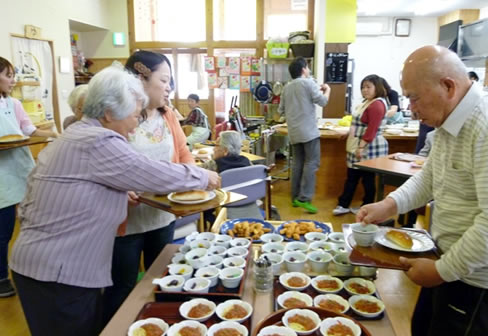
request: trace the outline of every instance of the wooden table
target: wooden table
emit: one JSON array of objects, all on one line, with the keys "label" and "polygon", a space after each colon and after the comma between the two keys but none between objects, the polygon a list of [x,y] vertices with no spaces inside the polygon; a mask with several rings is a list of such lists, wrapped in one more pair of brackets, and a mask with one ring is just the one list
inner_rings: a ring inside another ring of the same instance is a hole
[{"label": "wooden table", "polygon": [[15,142],[5,143],[0,143],[0,150],[7,150],[21,147],[34,145],[39,144],[50,143],[48,142],[54,141],[50,138],[46,137],[37,137],[33,136],[35,137],[30,137],[28,140]]},{"label": "wooden table", "polygon": [[[336,199],[343,191],[343,184],[347,176],[346,153],[346,141],[347,135],[341,134],[332,130],[320,130],[320,142],[321,152],[320,165],[319,169],[316,173],[316,186],[315,191],[317,195],[321,195],[325,198],[331,198]],[[414,152],[417,140],[417,134],[413,133],[407,133],[404,135],[398,135],[382,134],[388,141],[389,149],[389,153],[395,153],[399,152],[406,153],[410,153]],[[288,132],[287,127],[278,127],[275,131],[286,136]],[[361,198],[361,193],[356,193],[358,200]]]},{"label": "wooden table", "polygon": [[395,186],[399,186],[405,182],[409,178],[422,169],[420,168],[413,168],[409,162],[400,161],[392,158],[395,154],[387,156],[359,162],[353,165],[359,169],[375,173],[379,177],[376,198],[377,196],[377,201],[383,200],[384,196],[384,188],[385,184]]},{"label": "wooden table", "polygon": [[[152,283],[153,278],[161,277],[172,257],[180,245],[171,244],[166,246],[142,279],[137,285],[105,328],[100,335],[105,336],[125,336],[129,327],[133,322],[145,303],[154,301],[154,296],[153,292],[154,286]],[[242,299],[252,305],[254,310],[250,326],[254,329],[258,323],[273,312],[273,293],[257,293],[253,291],[252,274],[252,268],[247,273],[244,293]],[[385,311],[385,318],[375,321],[360,321],[373,335],[383,335],[394,336],[395,332]]]}]

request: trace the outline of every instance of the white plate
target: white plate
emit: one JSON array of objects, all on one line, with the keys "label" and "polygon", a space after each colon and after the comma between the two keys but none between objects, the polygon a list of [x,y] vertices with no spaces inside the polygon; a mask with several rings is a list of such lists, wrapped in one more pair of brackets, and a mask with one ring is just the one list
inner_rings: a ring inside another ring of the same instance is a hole
[{"label": "white plate", "polygon": [[22,142],[27,140],[31,138],[28,136],[24,136],[20,139],[6,140],[0,141],[0,143],[11,143]]},{"label": "white plate", "polygon": [[419,128],[410,127],[407,127],[403,128],[404,133],[405,132],[409,132],[412,133],[419,132]]},{"label": "white plate", "polygon": [[412,239],[413,245],[411,249],[406,249],[392,242],[385,237],[385,235],[388,229],[381,229],[376,236],[375,241],[380,244],[384,246],[395,250],[409,252],[424,252],[429,251],[435,247],[434,242],[425,234],[419,232],[411,231],[402,231],[409,235]]},{"label": "white plate", "polygon": [[170,193],[168,196],[168,199],[173,202],[175,203],[184,204],[198,204],[206,202],[215,198],[216,194],[214,191],[208,191],[208,196],[206,199],[189,201],[177,200],[176,201],[173,197],[174,193]]}]

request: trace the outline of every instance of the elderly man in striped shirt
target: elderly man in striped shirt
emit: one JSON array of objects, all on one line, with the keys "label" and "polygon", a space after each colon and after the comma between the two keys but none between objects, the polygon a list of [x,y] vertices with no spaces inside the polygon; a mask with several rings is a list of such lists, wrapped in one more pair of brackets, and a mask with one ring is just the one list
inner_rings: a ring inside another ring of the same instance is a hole
[{"label": "elderly man in striped shirt", "polygon": [[479,87],[469,80],[465,66],[456,54],[440,46],[426,46],[415,51],[405,61],[401,80],[404,95],[410,99],[412,112],[417,112],[423,123],[437,128],[431,153],[422,170],[382,201],[362,207],[356,218],[367,223],[378,223],[398,213],[405,213],[434,199],[436,203],[431,232],[442,254],[440,259],[435,261],[423,258],[401,258],[401,262],[409,268],[406,274],[416,284],[423,286],[412,321],[412,335],[488,335],[488,201],[488,100]]}]

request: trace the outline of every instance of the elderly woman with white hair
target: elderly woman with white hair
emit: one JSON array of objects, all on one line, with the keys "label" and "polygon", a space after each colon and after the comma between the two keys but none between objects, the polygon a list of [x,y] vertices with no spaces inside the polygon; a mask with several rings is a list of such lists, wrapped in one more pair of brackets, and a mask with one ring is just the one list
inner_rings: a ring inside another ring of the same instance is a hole
[{"label": "elderly woman with white hair", "polygon": [[21,230],[13,249],[10,266],[26,318],[32,335],[98,335],[99,329],[101,288],[112,285],[110,271],[113,247],[117,229],[127,216],[128,190],[163,193],[195,189],[213,189],[220,186],[220,179],[216,173],[204,170],[193,165],[175,164],[165,161],[154,161],[133,150],[127,141],[128,133],[139,124],[141,110],[147,103],[148,99],[139,79],[119,68],[111,67],[101,71],[90,81],[81,121],[70,126],[64,134],[50,145],[39,155],[38,164],[29,177],[26,196],[20,207]]},{"label": "elderly woman with white hair", "polygon": [[82,112],[85,99],[88,88],[88,84],[82,84],[75,87],[71,92],[68,98],[68,103],[73,113],[73,115],[66,117],[63,122],[63,129],[65,129],[69,126],[77,121],[81,120],[83,114]]},{"label": "elderly woman with white hair", "polygon": [[[203,168],[215,171],[219,173],[230,169],[251,166],[252,164],[249,159],[242,155],[240,155],[242,143],[241,135],[235,131],[224,131],[219,134],[213,154],[213,159],[206,162],[200,165]],[[238,207],[228,208],[228,218],[230,219],[246,217],[263,219],[263,216],[256,204],[251,204]],[[208,218],[209,213],[206,213]]]}]

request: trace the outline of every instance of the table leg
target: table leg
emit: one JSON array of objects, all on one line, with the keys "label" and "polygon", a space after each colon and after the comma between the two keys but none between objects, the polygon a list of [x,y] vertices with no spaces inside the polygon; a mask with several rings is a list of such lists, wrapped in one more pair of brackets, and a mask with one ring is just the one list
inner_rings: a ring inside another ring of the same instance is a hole
[{"label": "table leg", "polygon": [[385,181],[384,174],[377,174],[378,179],[377,180],[378,183],[377,186],[376,200],[377,202],[383,200],[384,198],[384,189]]},{"label": "table leg", "polygon": [[200,214],[200,218],[198,222],[198,231],[200,232],[204,232],[205,230],[205,225],[204,212],[201,212]]}]

